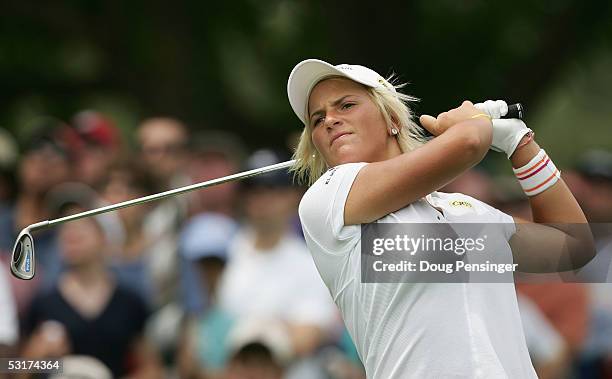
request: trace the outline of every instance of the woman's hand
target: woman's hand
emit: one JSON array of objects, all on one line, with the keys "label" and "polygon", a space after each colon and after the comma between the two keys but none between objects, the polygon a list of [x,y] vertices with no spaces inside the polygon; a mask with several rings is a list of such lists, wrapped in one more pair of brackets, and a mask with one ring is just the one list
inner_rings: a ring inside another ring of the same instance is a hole
[{"label": "woman's hand", "polygon": [[420,118],[421,125],[436,137],[442,134],[454,125],[481,115],[485,118],[490,118],[485,114],[474,106],[470,101],[465,101],[458,107],[445,112],[441,113],[435,118],[429,115],[422,115]]}]

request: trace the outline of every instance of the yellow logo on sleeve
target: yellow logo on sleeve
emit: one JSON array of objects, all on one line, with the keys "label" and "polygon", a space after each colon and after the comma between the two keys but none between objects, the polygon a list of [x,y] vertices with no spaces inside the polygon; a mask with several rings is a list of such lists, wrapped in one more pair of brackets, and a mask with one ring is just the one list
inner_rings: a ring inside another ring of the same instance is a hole
[{"label": "yellow logo on sleeve", "polygon": [[449,204],[454,207],[462,207],[473,208],[472,204],[466,201],[454,200],[452,201],[450,201]]}]

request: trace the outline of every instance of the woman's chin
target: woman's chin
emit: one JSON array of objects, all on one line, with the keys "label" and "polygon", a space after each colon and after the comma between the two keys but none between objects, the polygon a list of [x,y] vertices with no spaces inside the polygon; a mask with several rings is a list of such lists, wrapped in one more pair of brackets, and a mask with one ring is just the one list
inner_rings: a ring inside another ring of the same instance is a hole
[{"label": "woman's chin", "polygon": [[342,146],[335,155],[335,162],[334,166],[347,163],[351,163],[360,162],[364,161],[364,157],[359,152],[359,151],[351,146]]}]

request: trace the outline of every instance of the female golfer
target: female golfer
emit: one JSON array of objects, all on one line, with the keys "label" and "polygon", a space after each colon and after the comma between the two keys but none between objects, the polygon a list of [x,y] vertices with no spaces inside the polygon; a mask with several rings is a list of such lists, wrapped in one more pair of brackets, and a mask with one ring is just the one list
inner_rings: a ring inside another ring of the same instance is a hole
[{"label": "female golfer", "polygon": [[[582,266],[594,256],[588,227],[576,230],[559,225],[573,223],[586,224],[585,217],[551,160],[533,139],[533,134],[520,119],[498,119],[507,112],[506,103],[489,101],[476,107],[468,101],[438,116],[421,116],[420,123],[436,137],[425,143],[407,105],[412,98],[403,94],[373,70],[357,65],[334,65],[311,59],[298,63],[288,79],[288,95],[293,110],[305,125],[295,155],[298,160],[296,174],[311,185],[300,203],[299,213],[307,243],[322,278],[339,308],[364,364],[368,378],[535,378],[521,326],[513,283],[480,284],[464,283],[362,283],[360,261],[360,224],[378,222],[423,223],[506,223],[504,246],[522,272],[545,272],[571,270]],[[530,201],[535,224],[513,218],[486,204],[465,195],[435,192],[482,159],[490,148],[508,154],[517,177]],[[559,223],[554,228],[542,223]]]}]

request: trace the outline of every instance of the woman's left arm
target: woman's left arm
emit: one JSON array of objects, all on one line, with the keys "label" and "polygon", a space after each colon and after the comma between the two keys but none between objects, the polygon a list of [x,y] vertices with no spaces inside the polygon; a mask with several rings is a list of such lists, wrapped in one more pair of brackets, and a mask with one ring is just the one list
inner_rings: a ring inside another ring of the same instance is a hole
[{"label": "woman's left arm", "polygon": [[[557,182],[539,194],[529,197],[529,201],[533,217],[533,222],[517,218],[515,220],[517,231],[510,240],[515,263],[518,263],[518,270],[524,272],[552,272],[576,270],[582,267],[595,256],[595,249],[591,232],[585,216],[573,195],[561,178]],[[533,140],[514,151],[510,159],[514,168],[525,167],[541,150],[538,144]]]}]

